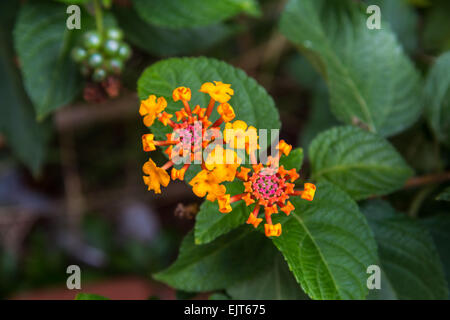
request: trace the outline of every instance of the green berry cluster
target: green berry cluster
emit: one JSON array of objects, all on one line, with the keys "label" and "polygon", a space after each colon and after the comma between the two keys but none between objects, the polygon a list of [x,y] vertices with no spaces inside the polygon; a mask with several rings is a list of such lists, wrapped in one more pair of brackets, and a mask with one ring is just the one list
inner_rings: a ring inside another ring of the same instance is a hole
[{"label": "green berry cluster", "polygon": [[82,40],[82,45],[72,48],[72,57],[74,61],[80,64],[80,72],[86,77],[91,76],[93,81],[100,82],[107,78],[110,75],[120,75],[122,71],[124,64],[129,58],[131,54],[131,49],[129,45],[123,41],[123,31],[118,28],[110,28],[105,31],[103,35],[95,31],[89,31],[84,34]]}]

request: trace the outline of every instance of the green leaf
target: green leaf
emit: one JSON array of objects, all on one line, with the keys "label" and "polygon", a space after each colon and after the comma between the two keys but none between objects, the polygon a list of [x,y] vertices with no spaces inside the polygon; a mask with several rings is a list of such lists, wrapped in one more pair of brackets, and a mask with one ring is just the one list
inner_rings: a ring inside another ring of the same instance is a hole
[{"label": "green leaf", "polygon": [[438,139],[444,143],[450,146],[450,51],[443,54],[436,60],[427,77],[425,87],[425,95],[426,115],[428,121]]},{"label": "green leaf", "polygon": [[[204,201],[200,207],[200,209],[196,217],[196,223],[194,228],[195,236],[195,244],[205,244],[210,242],[220,236],[240,226],[245,223],[250,213],[250,211],[242,200],[231,204],[233,210],[229,213],[220,213],[217,202]],[[227,184],[226,183],[227,193],[234,195],[244,192],[242,182],[235,181]]]},{"label": "green leaf", "polygon": [[34,104],[38,119],[42,119],[52,111],[71,102],[80,91],[80,80],[76,64],[70,59],[70,48],[73,37],[78,32],[67,30],[66,25],[67,14],[65,5],[54,3],[32,3],[28,2],[22,7],[14,29],[14,43],[19,59],[26,90]]},{"label": "green leaf", "polygon": [[316,0],[289,0],[281,19],[281,32],[303,52],[323,75],[329,87],[331,109],[338,119],[349,124],[360,124],[381,135],[388,136],[400,132],[413,124],[419,117],[422,106],[419,74],[404,52],[390,28],[382,23],[382,30],[369,30],[366,26],[367,16],[362,12],[362,7],[352,1],[334,0],[330,1]]},{"label": "green leaf", "polygon": [[296,55],[289,61],[287,70],[302,87],[312,92],[311,93],[311,101],[309,107],[308,117],[304,127],[300,133],[301,144],[304,148],[308,147],[313,139],[321,132],[339,124],[329,107],[329,98],[328,89],[324,81],[308,60],[302,56]]},{"label": "green leaf", "polygon": [[320,181],[324,180],[332,182],[347,192],[355,199],[363,199],[373,195],[381,195],[390,193],[402,187],[407,179],[413,174],[412,170],[393,147],[382,137],[355,127],[347,126],[343,127],[336,127],[322,133],[311,143],[309,150],[313,177]]},{"label": "green leaf", "polygon": [[3,1],[0,5],[0,16],[1,20],[0,37],[0,95],[2,98],[2,106],[0,109],[0,130],[5,136],[9,145],[14,153],[19,159],[23,163],[31,170],[34,175],[38,175],[43,164],[45,158],[50,128],[48,123],[36,123],[33,107],[26,94],[21,81],[19,71],[15,66],[13,49],[12,48],[12,39],[11,30],[14,21],[17,3],[10,1]]},{"label": "green leaf", "polygon": [[232,17],[240,13],[247,13],[251,15],[259,15],[260,11],[259,6],[256,0],[217,0],[213,1],[193,0],[185,0],[181,1],[175,0],[167,0],[163,1],[155,0],[132,0],[140,17],[149,23],[160,26],[171,28],[178,28],[200,26],[214,24]]},{"label": "green leaf", "polygon": [[448,187],[444,189],[436,198],[436,200],[439,200],[450,201],[450,187]]},{"label": "green leaf", "polygon": [[127,39],[136,46],[152,54],[159,56],[166,56],[188,54],[195,53],[206,50],[218,44],[229,37],[235,32],[236,28],[222,23],[211,25],[204,27],[198,27],[178,29],[171,29],[164,27],[160,27],[149,24],[142,20],[132,8],[121,8],[114,11],[121,27],[124,31]]},{"label": "green leaf", "polygon": [[403,299],[446,299],[448,295],[446,282],[441,263],[432,239],[424,227],[417,222],[408,218],[404,215],[396,212],[387,202],[380,200],[366,202],[362,209],[365,214],[374,233],[379,249],[380,266],[386,278],[381,283],[381,290],[391,289],[392,298]]},{"label": "green leaf", "polygon": [[75,298],[74,300],[108,300],[110,299],[103,296],[95,294],[83,293],[78,293]]},{"label": "green leaf", "polygon": [[265,262],[270,254],[271,247],[267,245],[268,239],[258,232],[252,232],[250,228],[243,227],[235,230],[217,239],[213,242],[202,245],[195,245],[192,231],[183,240],[177,260],[167,269],[154,275],[155,279],[163,282],[177,289],[193,292],[217,290],[225,288],[237,282],[244,280],[265,268]]},{"label": "green leaf", "polygon": [[404,0],[385,1],[381,0],[366,0],[366,5],[379,5],[381,12],[381,19],[388,22],[396,36],[398,40],[402,45],[406,52],[412,53],[418,48],[418,15],[413,6]]},{"label": "green leaf", "polygon": [[308,296],[302,291],[288,267],[281,254],[275,250],[273,256],[266,262],[269,266],[265,271],[255,276],[235,284],[227,289],[227,293],[234,299],[245,300],[303,300],[308,299]]},{"label": "green leaf", "polygon": [[449,296],[448,298],[450,299],[450,216],[447,212],[446,214],[441,214],[422,220],[422,221],[429,231],[433,239],[437,249],[443,265],[446,276],[448,288]]},{"label": "green leaf", "polygon": [[326,183],[319,183],[317,187],[316,195],[313,201],[309,202],[298,197],[290,199],[296,210],[286,219],[282,223],[282,235],[272,240],[284,256],[296,279],[306,293],[313,299],[364,299],[368,291],[366,284],[367,277],[366,270],[368,266],[376,263],[377,259],[376,243],[364,217],[360,212],[355,202],[344,192],[332,184]]},{"label": "green leaf", "polygon": [[280,159],[280,165],[283,165],[286,170],[292,169],[295,168],[296,170],[300,170],[302,165],[303,159],[303,149],[301,148],[295,148],[297,149],[292,149],[289,155],[287,156],[282,156]]}]

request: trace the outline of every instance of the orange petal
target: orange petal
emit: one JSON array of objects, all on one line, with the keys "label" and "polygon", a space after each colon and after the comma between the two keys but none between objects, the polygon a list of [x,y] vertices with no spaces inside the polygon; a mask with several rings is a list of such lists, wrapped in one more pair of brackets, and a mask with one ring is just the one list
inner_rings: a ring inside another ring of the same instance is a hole
[{"label": "orange petal", "polygon": [[265,232],[266,236],[270,237],[271,236],[277,236],[277,237],[281,235],[281,224],[279,223],[275,225],[269,224],[265,224]]},{"label": "orange petal", "polygon": [[249,192],[249,193],[253,192],[252,186],[252,182],[250,181],[246,182],[243,183],[245,188],[244,192]]},{"label": "orange petal", "polygon": [[259,218],[255,217],[253,213],[252,212],[249,216],[248,220],[246,222],[247,224],[251,224],[255,227],[253,228],[257,228],[260,223],[262,220],[262,218]]},{"label": "orange petal", "polygon": [[287,157],[292,149],[292,145],[287,144],[284,140],[280,140],[279,143],[276,148],[280,150],[280,152],[284,153]]},{"label": "orange petal", "polygon": [[314,184],[310,183],[305,183],[304,186],[304,190],[301,196],[301,198],[306,199],[304,200],[312,201],[314,198],[316,187]]},{"label": "orange petal", "polygon": [[248,206],[256,201],[252,198],[251,193],[246,193],[244,194],[246,195],[242,196],[242,200],[244,200],[247,206]]},{"label": "orange petal", "polygon": [[225,194],[225,195],[218,196],[217,198],[219,206],[219,211],[223,213],[228,213],[232,211],[232,208],[230,204],[230,196],[229,194]]},{"label": "orange petal", "polygon": [[248,179],[248,173],[252,170],[250,169],[245,167],[241,167],[240,173],[239,171],[236,175],[236,176],[242,180],[245,181],[249,180]]},{"label": "orange petal", "polygon": [[289,200],[285,206],[280,208],[280,210],[284,212],[287,215],[289,215],[295,208]]}]

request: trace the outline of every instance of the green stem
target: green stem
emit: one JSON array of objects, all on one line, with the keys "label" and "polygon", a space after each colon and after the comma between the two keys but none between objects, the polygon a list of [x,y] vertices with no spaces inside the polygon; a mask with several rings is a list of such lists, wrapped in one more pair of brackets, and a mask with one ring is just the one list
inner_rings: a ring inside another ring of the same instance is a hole
[{"label": "green stem", "polygon": [[94,0],[94,4],[95,14],[96,24],[97,30],[100,35],[103,35],[103,21],[102,8],[100,2],[100,0]]},{"label": "green stem", "polygon": [[432,185],[424,188],[419,191],[414,198],[410,206],[408,211],[408,215],[413,218],[417,218],[419,213],[420,207],[421,209],[422,204],[429,195],[436,189],[437,185]]}]

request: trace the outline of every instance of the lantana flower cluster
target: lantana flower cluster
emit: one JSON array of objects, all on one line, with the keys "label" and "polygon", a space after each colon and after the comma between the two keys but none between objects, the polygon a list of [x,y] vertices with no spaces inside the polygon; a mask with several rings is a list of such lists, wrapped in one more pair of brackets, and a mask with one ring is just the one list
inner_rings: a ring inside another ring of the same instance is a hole
[{"label": "lantana flower cluster", "polygon": [[[199,91],[210,96],[209,104],[203,108],[199,105],[190,105],[191,97],[191,89],[186,87],[178,87],[173,90],[172,101],[180,103],[180,109],[173,114],[166,112],[167,102],[165,98],[151,95],[145,100],[141,101],[139,112],[145,125],[150,128],[158,121],[171,129],[164,140],[155,140],[155,135],[151,133],[142,135],[143,150],[147,152],[154,151],[158,147],[163,148],[169,160],[159,168],[151,158],[143,165],[143,179],[149,190],[153,190],[157,194],[161,193],[161,186],[167,187],[171,180],[184,180],[187,171],[191,165],[199,164],[201,169],[188,183],[195,195],[217,203],[222,214],[232,214],[232,202],[244,201],[250,212],[246,222],[257,228],[263,219],[260,215],[264,212],[265,223],[264,228],[266,236],[280,236],[282,231],[281,223],[273,224],[271,216],[281,211],[288,215],[295,209],[289,198],[298,196],[309,201],[313,200],[316,188],[313,183],[305,183],[302,190],[296,189],[295,181],[300,177],[296,169],[287,170],[280,164],[280,159],[290,154],[293,147],[281,139],[276,146],[276,154],[268,157],[265,163],[258,162],[256,155],[259,149],[257,128],[250,126],[244,121],[237,119],[233,107],[228,103],[235,93],[230,84],[215,81],[203,83]],[[244,192],[239,194],[230,194],[225,184],[236,180],[242,185]],[[220,117],[214,121],[210,117],[215,108]],[[246,166],[246,159],[252,164]]]}]

